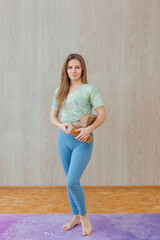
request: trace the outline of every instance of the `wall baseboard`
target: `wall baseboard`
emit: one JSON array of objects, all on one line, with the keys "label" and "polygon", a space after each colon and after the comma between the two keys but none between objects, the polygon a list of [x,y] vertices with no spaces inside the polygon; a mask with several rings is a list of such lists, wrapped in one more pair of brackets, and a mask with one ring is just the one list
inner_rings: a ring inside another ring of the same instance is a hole
[{"label": "wall baseboard", "polygon": [[[155,189],[160,188],[160,185],[118,185],[114,186],[100,185],[101,186],[96,185],[88,186],[83,185],[81,186],[85,189],[94,189],[92,188],[101,189],[113,189],[117,188],[119,189],[121,188],[126,189],[130,189],[134,188],[132,189],[138,188],[138,189],[142,188],[146,189],[147,188],[153,188],[151,189],[155,188],[157,188]],[[53,186],[39,186],[35,185],[35,186],[30,185],[28,186],[0,186],[0,189],[32,189],[30,188],[39,189],[65,189],[66,187],[65,185]]]}]

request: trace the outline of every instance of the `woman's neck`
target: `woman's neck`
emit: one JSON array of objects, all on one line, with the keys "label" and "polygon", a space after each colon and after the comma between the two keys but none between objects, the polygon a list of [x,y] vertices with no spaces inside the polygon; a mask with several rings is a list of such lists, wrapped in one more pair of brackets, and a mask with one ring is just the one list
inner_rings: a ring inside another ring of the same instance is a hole
[{"label": "woman's neck", "polygon": [[77,81],[79,82],[74,82],[73,84],[73,81],[70,85],[70,88],[75,88],[79,87],[83,84],[82,81]]}]

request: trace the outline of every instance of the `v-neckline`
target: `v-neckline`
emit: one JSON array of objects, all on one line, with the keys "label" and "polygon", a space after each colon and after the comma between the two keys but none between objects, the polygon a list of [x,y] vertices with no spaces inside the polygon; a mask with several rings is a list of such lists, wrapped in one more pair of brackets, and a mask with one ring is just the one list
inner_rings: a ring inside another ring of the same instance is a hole
[{"label": "v-neckline", "polygon": [[80,87],[76,90],[73,92],[68,93],[69,95],[74,93],[81,89],[82,85],[85,85],[82,83]]}]

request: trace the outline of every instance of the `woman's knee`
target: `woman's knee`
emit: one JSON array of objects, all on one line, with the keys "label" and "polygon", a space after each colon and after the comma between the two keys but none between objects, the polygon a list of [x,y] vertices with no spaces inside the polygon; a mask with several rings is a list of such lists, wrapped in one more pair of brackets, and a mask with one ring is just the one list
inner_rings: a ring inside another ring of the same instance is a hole
[{"label": "woman's knee", "polygon": [[79,184],[77,181],[72,178],[66,178],[66,184],[68,188],[72,189],[76,188]]}]

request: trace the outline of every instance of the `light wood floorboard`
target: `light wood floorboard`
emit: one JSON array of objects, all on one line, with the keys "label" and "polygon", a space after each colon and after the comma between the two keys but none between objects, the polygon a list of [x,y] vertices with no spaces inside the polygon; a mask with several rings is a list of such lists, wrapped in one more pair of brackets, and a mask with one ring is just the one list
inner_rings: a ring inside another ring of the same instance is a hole
[{"label": "light wood floorboard", "polygon": [[[82,186],[85,194],[87,212],[90,213],[160,213],[160,186],[114,186]],[[41,186],[27,186],[21,187],[17,186],[13,187],[0,187],[0,214],[42,214],[65,213],[71,213],[71,211],[66,190],[66,186]]]}]

